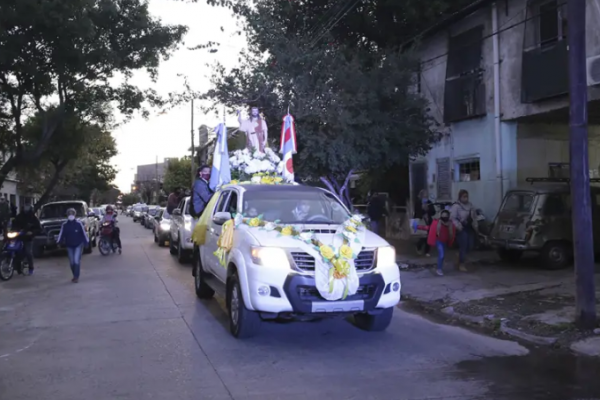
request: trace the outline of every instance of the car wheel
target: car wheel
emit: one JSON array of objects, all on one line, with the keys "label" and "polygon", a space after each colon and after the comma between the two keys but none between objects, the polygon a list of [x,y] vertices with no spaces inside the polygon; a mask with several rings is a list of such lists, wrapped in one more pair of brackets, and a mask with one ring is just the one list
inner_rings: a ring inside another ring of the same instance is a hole
[{"label": "car wheel", "polygon": [[227,299],[228,297],[228,306],[230,326],[230,331],[233,336],[240,339],[252,337],[258,333],[262,321],[258,313],[247,309],[244,303],[243,297],[241,292],[241,288],[237,274],[233,274],[229,281]]},{"label": "car wheel", "polygon": [[356,326],[363,330],[368,331],[376,332],[381,331],[385,331],[391,323],[393,315],[394,307],[390,307],[383,310],[380,314],[376,314],[372,315],[367,313],[363,313],[355,314],[354,318]]},{"label": "car wheel", "polygon": [[159,243],[158,237],[157,236],[155,232],[154,235],[154,241],[155,243]]},{"label": "car wheel", "polygon": [[540,256],[543,269],[554,270],[563,269],[569,266],[572,260],[572,246],[570,243],[562,242],[548,242],[543,246]]},{"label": "car wheel", "polygon": [[181,242],[181,238],[182,237],[178,236],[177,245],[177,259],[180,264],[182,264],[186,263],[187,259],[184,249],[182,247]]},{"label": "car wheel", "polygon": [[174,245],[174,241],[172,240],[170,240],[169,246],[169,250],[171,255],[176,255],[177,253],[177,249]]},{"label": "car wheel", "polygon": [[43,246],[35,246],[34,244],[32,251],[34,258],[40,258],[42,257],[44,253],[44,249]]},{"label": "car wheel", "polygon": [[498,255],[502,261],[512,263],[516,262],[522,257],[523,253],[522,251],[502,248],[500,248],[497,252]]},{"label": "car wheel", "polygon": [[202,271],[200,258],[198,252],[198,256],[194,258],[194,266],[195,290],[196,296],[200,299],[209,299],[214,296],[215,292],[204,280],[204,272]]}]

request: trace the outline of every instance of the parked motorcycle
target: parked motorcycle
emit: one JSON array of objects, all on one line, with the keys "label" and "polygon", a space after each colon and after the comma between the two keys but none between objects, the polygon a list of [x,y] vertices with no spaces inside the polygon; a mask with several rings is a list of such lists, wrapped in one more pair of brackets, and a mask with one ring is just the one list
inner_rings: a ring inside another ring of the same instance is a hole
[{"label": "parked motorcycle", "polygon": [[16,269],[18,274],[22,274],[25,268],[29,268],[28,261],[24,258],[22,253],[24,245],[23,240],[23,236],[27,234],[24,232],[8,232],[2,250],[0,257],[0,280],[7,281],[11,279]]},{"label": "parked motorcycle", "polygon": [[101,254],[105,256],[111,253],[116,253],[117,251],[121,251],[113,240],[113,233],[114,227],[113,223],[109,222],[103,222],[100,231],[100,239],[98,244],[98,248]]}]

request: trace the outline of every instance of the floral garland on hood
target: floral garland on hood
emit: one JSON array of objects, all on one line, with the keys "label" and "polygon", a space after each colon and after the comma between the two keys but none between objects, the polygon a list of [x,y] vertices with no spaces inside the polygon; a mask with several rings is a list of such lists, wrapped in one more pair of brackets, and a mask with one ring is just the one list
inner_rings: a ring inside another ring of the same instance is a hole
[{"label": "floral garland on hood", "polygon": [[233,233],[236,228],[257,229],[270,232],[285,239],[290,239],[301,243],[300,247],[315,258],[315,282],[317,290],[324,299],[332,301],[343,299],[350,295],[354,295],[359,288],[359,280],[354,261],[362,249],[365,233],[365,228],[360,215],[354,215],[347,220],[336,230],[331,244],[327,244],[318,239],[315,233],[290,225],[281,224],[277,221],[271,222],[262,220],[262,215],[254,218],[247,218],[238,213],[232,220],[226,222],[223,226],[222,234],[218,241],[218,249],[214,253],[218,258],[221,265],[225,268],[227,256],[233,246]]}]

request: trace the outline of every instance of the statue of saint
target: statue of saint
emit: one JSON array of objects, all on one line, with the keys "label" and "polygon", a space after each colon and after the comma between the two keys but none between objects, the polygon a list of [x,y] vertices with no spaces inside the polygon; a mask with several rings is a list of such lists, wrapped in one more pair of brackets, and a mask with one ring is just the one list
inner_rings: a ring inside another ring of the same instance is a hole
[{"label": "statue of saint", "polygon": [[267,145],[268,131],[266,122],[260,114],[258,107],[252,107],[251,110],[249,119],[243,119],[239,110],[238,113],[239,129],[246,134],[248,150],[253,151],[257,150],[264,154]]}]

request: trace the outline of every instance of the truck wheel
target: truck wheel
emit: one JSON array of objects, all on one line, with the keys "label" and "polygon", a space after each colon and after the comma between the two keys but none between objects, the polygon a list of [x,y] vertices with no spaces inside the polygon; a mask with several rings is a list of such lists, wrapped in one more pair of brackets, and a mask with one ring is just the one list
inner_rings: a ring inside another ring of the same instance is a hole
[{"label": "truck wheel", "polygon": [[562,242],[548,242],[543,246],[540,256],[543,269],[554,270],[563,269],[569,266],[572,260],[572,246],[570,243]]},{"label": "truck wheel", "polygon": [[516,262],[522,257],[523,253],[522,251],[502,248],[500,248],[497,252],[498,255],[502,261],[512,263]]},{"label": "truck wheel", "polygon": [[227,295],[230,326],[230,331],[233,336],[239,339],[252,337],[258,333],[262,321],[258,313],[247,309],[244,303],[238,276],[234,273],[229,281]]},{"label": "truck wheel", "polygon": [[379,314],[372,315],[367,313],[363,313],[355,314],[354,318],[356,326],[363,330],[377,332],[386,330],[390,324],[392,320],[393,315],[394,307],[390,307],[385,309]]},{"label": "truck wheel", "polygon": [[200,258],[199,257],[199,251],[198,255],[194,257],[194,270],[195,286],[195,290],[196,296],[200,299],[211,299],[215,293],[213,289],[205,282],[204,277],[204,272],[202,271]]},{"label": "truck wheel", "polygon": [[44,249],[43,246],[38,246],[34,245],[32,251],[34,258],[40,258],[42,257],[44,253]]}]

